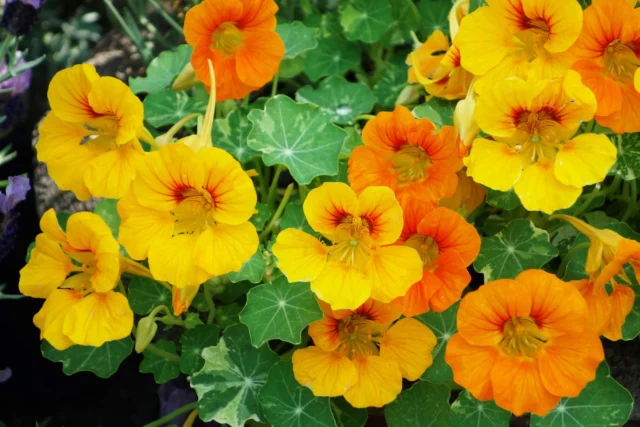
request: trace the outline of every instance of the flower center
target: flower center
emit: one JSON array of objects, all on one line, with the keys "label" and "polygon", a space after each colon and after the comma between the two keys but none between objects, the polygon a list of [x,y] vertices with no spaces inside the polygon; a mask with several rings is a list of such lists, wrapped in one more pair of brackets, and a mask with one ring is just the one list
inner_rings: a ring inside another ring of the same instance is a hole
[{"label": "flower center", "polygon": [[381,341],[387,328],[359,314],[355,314],[342,319],[339,323],[338,327],[341,344],[339,346],[337,351],[345,355],[351,359],[356,358],[360,358],[369,355],[377,355],[379,351],[377,344]]},{"label": "flower center", "polygon": [[555,140],[554,135],[555,134],[554,130],[558,123],[553,110],[548,108],[535,112],[525,110],[517,114],[515,118],[515,122],[517,130],[531,136],[530,141],[537,144],[542,139],[551,140]]},{"label": "flower center", "polygon": [[637,58],[635,51],[628,44],[624,44],[619,40],[615,40],[606,47],[604,53],[604,63],[606,71],[620,81],[624,83],[632,84],[634,79],[635,72],[640,64]]},{"label": "flower center", "polygon": [[415,234],[406,241],[404,245],[415,249],[419,254],[423,263],[423,267],[427,269],[433,265],[439,254],[439,247],[435,240],[432,237],[418,234]]},{"label": "flower center", "polygon": [[190,187],[178,191],[175,196],[178,202],[178,206],[171,212],[175,218],[174,234],[189,234],[200,230],[208,224],[214,225],[213,213],[215,205],[214,201],[210,193],[205,189],[198,190]]},{"label": "flower center", "polygon": [[425,150],[421,147],[410,145],[405,145],[391,157],[394,169],[397,173],[397,177],[399,185],[408,185],[408,184],[421,181],[428,177],[428,170],[431,165],[430,159]]},{"label": "flower center", "polygon": [[211,50],[216,50],[221,52],[228,56],[234,53],[241,45],[245,36],[237,27],[235,23],[231,22],[225,22],[218,26],[218,27],[213,33],[211,37],[212,42],[210,46]]},{"label": "flower center", "polygon": [[532,357],[547,341],[547,337],[541,333],[537,325],[533,319],[529,317],[515,317],[508,320],[503,327],[503,338],[500,344],[504,352],[511,356],[525,356]]}]

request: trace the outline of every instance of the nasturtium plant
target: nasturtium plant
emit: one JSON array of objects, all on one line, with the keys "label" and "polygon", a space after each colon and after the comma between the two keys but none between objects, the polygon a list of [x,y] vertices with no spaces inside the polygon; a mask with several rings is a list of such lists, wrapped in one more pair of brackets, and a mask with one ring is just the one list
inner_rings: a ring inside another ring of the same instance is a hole
[{"label": "nasturtium plant", "polygon": [[340,12],[340,23],[348,40],[357,40],[369,43],[378,42],[392,25],[392,8],[389,0],[349,0],[341,2]]},{"label": "nasturtium plant", "polygon": [[437,340],[437,344],[432,353],[433,363],[431,367],[426,370],[420,379],[436,384],[442,384],[453,380],[453,374],[449,365],[445,362],[444,358],[447,344],[453,335],[457,332],[456,317],[458,309],[458,304],[456,303],[446,310],[439,313],[434,311],[430,311],[419,316],[417,318],[432,330],[435,335]]},{"label": "nasturtium plant", "polygon": [[358,66],[360,62],[361,52],[359,46],[355,43],[334,37],[328,37],[319,39],[317,48],[307,52],[304,67],[304,72],[312,81],[316,81],[325,76],[332,76],[341,75]]},{"label": "nasturtium plant", "polygon": [[480,401],[474,398],[467,390],[461,392],[451,406],[450,419],[451,417],[451,425],[457,427],[474,427],[481,426],[508,427],[511,416],[511,413],[500,408],[493,401]]},{"label": "nasturtium plant", "polygon": [[46,341],[42,343],[41,350],[44,357],[52,361],[62,363],[63,372],[68,375],[86,371],[91,372],[97,376],[103,378],[108,378],[116,372],[119,366],[131,353],[133,349],[133,341],[129,338],[109,342],[99,347],[85,346],[75,345],[61,351],[54,348]]},{"label": "nasturtium plant", "polygon": [[174,80],[182,70],[189,62],[193,49],[188,45],[181,45],[172,50],[163,52],[157,57],[150,62],[147,68],[147,75],[143,77],[133,77],[129,79],[129,86],[134,93],[139,93],[143,92],[154,93],[160,90],[171,86]]}]

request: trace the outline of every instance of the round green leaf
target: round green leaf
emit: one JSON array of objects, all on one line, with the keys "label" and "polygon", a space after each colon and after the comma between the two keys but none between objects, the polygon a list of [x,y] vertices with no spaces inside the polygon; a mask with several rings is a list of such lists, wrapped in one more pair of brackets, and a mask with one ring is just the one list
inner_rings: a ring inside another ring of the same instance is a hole
[{"label": "round green leaf", "polygon": [[74,345],[62,351],[57,350],[46,341],[42,341],[41,348],[42,355],[49,360],[56,362],[62,362],[63,367],[63,371],[66,375],[70,375],[80,372],[89,371],[102,378],[107,378],[114,374],[123,360],[130,354],[133,348],[133,343],[130,337],[119,340],[108,342],[99,347],[85,346]]},{"label": "round green leaf", "polygon": [[431,311],[415,317],[420,321],[429,327],[435,335],[437,339],[437,344],[432,353],[433,359],[433,364],[426,370],[420,379],[436,384],[441,384],[453,380],[453,373],[449,365],[445,362],[444,358],[446,350],[446,345],[451,338],[457,331],[457,326],[456,319],[459,303],[457,302],[446,310],[440,313]]},{"label": "round green leaf", "polygon": [[312,13],[306,16],[304,20],[304,24],[310,27],[318,28],[320,32],[320,37],[329,37],[341,34],[341,28],[337,11],[324,14]]},{"label": "round green leaf", "polygon": [[315,232],[308,223],[304,214],[302,202],[301,204],[299,201],[289,203],[286,208],[280,222],[280,226],[281,230],[289,228],[296,228],[310,234],[315,234]]},{"label": "round green leaf", "polygon": [[238,324],[227,328],[217,346],[205,348],[202,353],[205,363],[202,369],[191,376],[191,385],[195,390],[198,396],[198,412],[201,419],[205,421],[215,421],[221,424],[228,424],[234,427],[242,427],[247,420],[263,421],[262,411],[257,399],[258,393],[266,381],[269,369],[280,359],[266,345],[258,349],[251,344],[248,329],[243,325]]},{"label": "round green leaf", "polygon": [[296,92],[296,101],[303,103],[310,103],[315,105],[330,114],[334,122],[340,124],[346,124],[352,122],[358,115],[370,112],[377,99],[372,94],[368,86],[362,83],[352,83],[339,76],[331,76],[322,81],[317,89],[307,85]]},{"label": "round green leaf", "polygon": [[348,135],[343,144],[341,150],[341,158],[348,159],[351,154],[356,147],[363,145],[362,135],[359,130],[354,127],[348,127],[344,129]]},{"label": "round green leaf", "polygon": [[94,210],[94,213],[100,216],[110,228],[115,238],[119,237],[118,236],[119,228],[121,220],[119,215],[117,211],[117,204],[118,200],[114,199],[105,199],[100,200],[97,204]]},{"label": "round green leaf", "polygon": [[[196,113],[203,114],[206,110],[206,103],[190,98],[185,92],[176,92],[171,89],[165,89],[147,95],[143,103],[145,120],[153,126],[158,127],[174,124],[190,114]],[[195,118],[190,123],[196,124]]]},{"label": "round green leaf", "polygon": [[291,427],[310,426],[327,427],[336,426],[331,410],[329,397],[315,397],[309,389],[300,385],[294,377],[292,361],[280,361],[270,369],[266,383],[261,389],[258,396],[259,401],[262,406],[266,420],[274,427]]},{"label": "round green leaf", "polygon": [[164,305],[171,309],[172,303],[172,298],[171,291],[161,285],[155,280],[138,276],[133,276],[128,286],[128,295],[129,304],[133,312],[139,315],[144,315],[148,314],[156,307],[160,305]]},{"label": "round green leaf", "polygon": [[299,345],[301,341],[301,332],[306,326],[315,321],[320,320],[323,316],[314,295],[311,291],[308,283],[298,283],[290,284],[283,275],[272,282],[252,288],[247,295],[247,304],[240,314],[240,321],[248,327],[251,337],[251,341],[254,346],[258,347],[268,340],[277,339]]},{"label": "round green leaf", "polygon": [[373,87],[373,94],[378,99],[378,103],[385,109],[393,109],[400,94],[407,84],[407,80],[408,66],[400,64],[388,63],[385,68],[381,78]]},{"label": "round green leaf", "polygon": [[[171,360],[151,352],[148,348],[142,352],[144,357],[140,365],[140,372],[145,373],[152,373],[156,383],[161,384],[165,383],[172,379],[176,378],[180,373],[180,362],[176,360]],[[176,347],[173,342],[165,340],[160,340],[153,343],[155,347],[177,357]]]},{"label": "round green leaf", "polygon": [[313,82],[324,76],[341,75],[358,66],[361,60],[361,53],[360,49],[356,44],[337,38],[332,37],[319,39],[317,48],[307,52],[304,67],[304,71]]},{"label": "round green leaf", "polygon": [[342,397],[331,398],[331,407],[337,427],[363,427],[368,419],[368,411],[364,408],[355,408]]},{"label": "round green leaf", "polygon": [[147,92],[154,92],[170,86],[173,81],[191,59],[192,47],[188,45],[180,45],[172,51],[167,51],[163,52],[149,63],[146,77],[133,77],[129,79],[129,86],[134,93]]},{"label": "round green leaf", "polygon": [[392,7],[393,23],[392,22],[390,42],[393,45],[403,44],[412,41],[411,31],[417,31],[423,18],[413,0],[393,0],[391,3]]},{"label": "round green leaf", "polygon": [[458,397],[451,406],[451,425],[454,427],[476,427],[481,426],[504,427],[508,427],[511,416],[510,412],[500,408],[492,401],[480,401],[476,399],[466,390],[460,393]]},{"label": "round green leaf", "polygon": [[306,27],[302,22],[296,21],[282,24],[277,25],[276,30],[284,42],[285,48],[284,58],[293,58],[305,51],[315,48],[318,44],[317,37],[317,29]]},{"label": "round green leaf", "polygon": [[633,396],[622,386],[611,377],[608,365],[603,361],[596,371],[596,379],[585,387],[577,398],[562,398],[557,406],[550,413],[543,417],[531,415],[531,427],[578,427],[623,426],[629,418],[634,404]]},{"label": "round green leaf", "polygon": [[421,104],[414,108],[413,115],[418,118],[426,118],[430,120],[439,128],[443,126],[453,126],[454,122],[453,118],[456,104],[456,102],[449,101],[436,98],[433,98],[428,102]]},{"label": "round green leaf", "polygon": [[548,233],[544,230],[536,228],[531,221],[524,219],[518,219],[509,223],[507,227],[494,236],[483,238],[479,255],[473,265],[475,270],[484,275],[485,283],[493,280],[505,278],[513,279],[524,270],[539,268],[558,255],[558,250],[550,243]]},{"label": "round green leaf", "polygon": [[219,327],[215,325],[199,325],[191,329],[186,330],[180,338],[180,344],[182,345],[180,359],[180,370],[186,374],[192,374],[201,369],[204,365],[204,360],[201,355],[204,348],[216,345],[219,340]]},{"label": "round green leaf", "polygon": [[449,402],[450,390],[447,386],[441,385],[436,385],[426,382],[417,382],[409,389],[402,392],[394,401],[387,405],[384,411],[386,420],[389,427],[400,427],[445,426],[450,424],[450,409]]},{"label": "round green leaf", "polygon": [[255,226],[258,231],[262,230],[266,222],[271,216],[271,211],[267,205],[262,203],[257,203],[255,208],[258,212],[253,215],[250,219],[250,222]]},{"label": "round green leaf", "polygon": [[608,174],[615,174],[620,175],[623,180],[627,181],[634,180],[640,177],[640,135],[637,133],[630,133],[632,134],[617,135],[611,137],[614,143],[616,143],[618,151],[618,157],[616,162]]},{"label": "round green leaf", "polygon": [[238,110],[233,110],[223,119],[215,119],[212,133],[212,141],[214,146],[221,148],[233,155],[239,162],[243,164],[256,157],[260,157],[260,153],[250,148],[247,144],[247,138],[251,129],[252,125],[247,118],[247,115]]},{"label": "round green leaf", "polygon": [[244,263],[238,272],[233,272],[229,273],[229,279],[234,283],[240,282],[245,280],[255,284],[260,283],[262,279],[267,266],[263,255],[264,249],[261,244],[256,253],[248,260]]},{"label": "round green leaf", "polygon": [[391,6],[388,0],[348,0],[341,2],[340,13],[340,23],[344,31],[346,37],[350,40],[358,40],[367,43],[373,43],[379,41],[385,33],[392,26],[393,19]]},{"label": "round green leaf", "polygon": [[220,328],[225,329],[230,326],[239,323],[239,314],[243,308],[239,304],[235,303],[216,307],[216,312],[215,314],[216,322]]},{"label": "round green leaf", "polygon": [[506,192],[499,191],[488,188],[486,188],[487,194],[486,201],[489,205],[494,207],[499,208],[506,210],[512,210],[521,205],[521,203],[518,197],[512,189]]},{"label": "round green leaf", "polygon": [[268,101],[263,111],[257,110],[252,110],[249,115],[249,120],[253,123],[253,127],[248,137],[248,146],[263,153],[263,159],[266,165],[285,164],[296,182],[305,185],[310,183],[318,175],[338,175],[338,158],[343,142],[347,136],[346,132],[337,126],[331,123],[331,118],[328,114],[316,107],[306,104],[300,104],[283,95],[278,95]]},{"label": "round green leaf", "polygon": [[419,2],[418,9],[423,17],[421,29],[426,40],[434,31],[439,30],[446,34],[449,34],[449,29],[448,14],[452,6],[452,2],[449,0],[422,0]]}]

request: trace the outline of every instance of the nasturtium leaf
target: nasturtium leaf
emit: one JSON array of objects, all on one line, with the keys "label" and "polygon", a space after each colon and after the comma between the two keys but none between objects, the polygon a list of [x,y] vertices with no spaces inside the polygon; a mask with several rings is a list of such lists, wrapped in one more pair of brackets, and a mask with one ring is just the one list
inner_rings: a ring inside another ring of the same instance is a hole
[{"label": "nasturtium leaf", "polygon": [[367,43],[373,43],[379,41],[386,32],[391,26],[393,21],[392,10],[391,6],[388,0],[342,0],[340,7],[340,23],[347,39],[361,41]]},{"label": "nasturtium leaf", "polygon": [[405,390],[392,402],[386,406],[384,411],[386,420],[389,427],[403,427],[444,426],[450,424],[450,408],[449,403],[450,389],[444,385],[437,385],[426,382],[417,382],[409,389]]},{"label": "nasturtium leaf", "polygon": [[567,223],[565,223],[554,231],[551,237],[551,241],[554,246],[559,250],[560,255],[566,254],[572,245],[578,235],[580,234],[574,227]]},{"label": "nasturtium leaf", "polygon": [[306,86],[298,90],[296,94],[296,101],[303,103],[310,103],[319,107],[331,115],[333,121],[338,124],[345,124],[353,122],[354,119],[361,114],[370,112],[376,101],[368,86],[362,83],[355,83],[349,82],[342,77],[336,76],[332,76],[323,80],[317,89],[310,86]]},{"label": "nasturtium leaf", "polygon": [[247,293],[251,289],[257,285],[247,281],[242,281],[237,283],[227,283],[224,289],[221,293],[215,295],[217,299],[225,303],[231,303]]},{"label": "nasturtium leaf", "polygon": [[247,138],[252,127],[251,122],[247,119],[247,115],[239,110],[233,110],[223,119],[215,119],[212,133],[212,141],[214,146],[221,148],[233,155],[239,162],[243,164],[256,157],[260,157],[260,153],[250,148],[247,144]]},{"label": "nasturtium leaf", "polygon": [[419,0],[418,8],[423,18],[421,28],[425,40],[420,40],[424,42],[434,31],[439,30],[446,34],[449,34],[449,29],[448,14],[452,7],[452,2],[449,0]]},{"label": "nasturtium leaf", "polygon": [[585,427],[608,426],[623,426],[628,420],[634,405],[634,400],[631,394],[621,385],[611,377],[608,365],[603,361],[596,371],[596,379],[588,384],[576,398],[562,398],[556,407],[547,415],[541,417],[531,414],[531,427]]},{"label": "nasturtium leaf", "polygon": [[198,396],[198,410],[200,418],[204,421],[215,421],[221,424],[228,424],[234,427],[242,427],[247,420],[264,421],[261,408],[256,396],[266,381],[269,370],[280,358],[266,346],[255,348],[251,343],[248,329],[243,325],[239,324],[228,327],[219,342],[216,346],[205,348],[202,353],[205,363],[204,367],[191,377],[191,386],[195,389]]},{"label": "nasturtium leaf", "polygon": [[492,401],[480,401],[476,399],[466,390],[463,390],[451,406],[451,423],[452,427],[476,427],[481,426],[504,427],[508,427],[511,416],[510,412],[500,408]]},{"label": "nasturtium leaf", "polygon": [[306,219],[303,209],[303,205],[299,201],[289,203],[286,207],[283,215],[281,219],[280,224],[281,230],[284,230],[288,228],[296,228],[310,234],[315,234],[314,230],[311,228]]},{"label": "nasturtium leaf", "polygon": [[508,191],[504,192],[486,188],[487,194],[486,201],[490,206],[507,210],[512,210],[521,205],[521,203],[518,197],[512,189]]},{"label": "nasturtium leaf", "polygon": [[341,29],[339,17],[337,11],[324,14],[312,13],[305,17],[304,22],[305,25],[319,29],[321,37],[326,37],[337,36],[341,34]]},{"label": "nasturtium leaf", "polygon": [[378,104],[385,109],[393,109],[400,94],[407,84],[408,67],[405,65],[392,63],[388,63],[383,72],[381,79],[373,86],[373,94],[378,100]]},{"label": "nasturtium leaf", "polygon": [[531,221],[524,219],[518,219],[511,222],[501,231],[494,236],[483,238],[479,255],[473,265],[475,270],[484,275],[485,283],[491,281],[504,278],[513,279],[520,273],[528,269],[539,268],[558,255],[558,250],[550,243],[548,233],[544,230],[536,228]]},{"label": "nasturtium leaf", "polygon": [[257,213],[256,213],[250,218],[250,222],[255,226],[258,231],[262,230],[266,222],[271,216],[271,212],[268,205],[261,203],[257,203],[256,206]]},{"label": "nasturtium leaf", "polygon": [[[144,358],[140,364],[140,372],[145,373],[152,373],[156,383],[161,384],[165,383],[172,379],[176,378],[180,373],[180,362],[176,360],[170,360],[162,356],[152,352],[147,348],[143,353]],[[178,357],[175,345],[173,342],[166,340],[160,340],[153,343],[155,347],[174,356]]]},{"label": "nasturtium leaf", "polygon": [[298,103],[283,95],[278,95],[267,102],[264,111],[252,110],[249,114],[249,120],[253,123],[253,127],[248,137],[248,146],[263,153],[263,159],[266,165],[285,164],[293,177],[299,184],[308,185],[315,177],[323,175],[336,175],[338,171],[338,157],[344,140],[347,136],[346,132],[331,122],[331,115],[312,105]]},{"label": "nasturtium leaf", "polygon": [[626,318],[622,328],[622,340],[629,341],[634,339],[640,335],[640,286],[634,270],[630,265],[625,265],[624,268],[625,272],[631,281],[631,287],[635,294],[634,304],[631,311],[629,313]]},{"label": "nasturtium leaf", "polygon": [[492,236],[498,233],[504,229],[508,224],[510,220],[507,218],[501,215],[490,214],[488,217],[486,217],[482,223],[482,233],[486,236]]},{"label": "nasturtium leaf", "polygon": [[611,137],[613,143],[617,145],[618,153],[618,159],[608,174],[612,175],[615,174],[620,175],[623,180],[627,181],[634,180],[640,177],[640,135],[637,133],[629,133],[631,134],[617,135]]},{"label": "nasturtium leaf", "polygon": [[426,118],[430,120],[439,128],[443,126],[454,126],[453,118],[456,102],[434,98],[422,104],[421,104],[414,108],[413,115],[418,118]]},{"label": "nasturtium leaf", "polygon": [[421,379],[436,384],[440,384],[453,380],[453,373],[449,365],[445,362],[444,358],[446,350],[446,345],[451,338],[457,331],[457,324],[456,319],[459,303],[457,302],[446,310],[440,313],[431,311],[415,317],[420,321],[429,327],[435,335],[437,339],[437,344],[432,353],[433,363],[422,375]]},{"label": "nasturtium leaf", "polygon": [[305,60],[303,55],[292,58],[286,58],[281,61],[278,72],[279,77],[285,79],[289,79],[294,77],[303,72],[304,68],[304,64]]},{"label": "nasturtium leaf", "polygon": [[295,344],[301,343],[301,333],[304,328],[311,323],[321,319],[323,315],[314,295],[311,291],[308,283],[296,283],[290,284],[283,275],[272,282],[255,287],[248,292],[246,305],[239,317],[241,322],[249,328],[252,344],[258,348],[265,342],[272,339],[278,339]]},{"label": "nasturtium leaf", "polygon": [[358,66],[361,61],[361,51],[357,44],[337,38],[332,37],[320,39],[316,48],[307,52],[304,66],[304,70],[307,75],[312,81],[316,81],[324,76],[341,75]]},{"label": "nasturtium leaf", "polygon": [[145,315],[149,313],[156,307],[160,305],[164,305],[171,309],[172,303],[172,296],[170,291],[155,280],[138,276],[132,276],[128,286],[128,298],[130,307],[135,314],[141,315]]},{"label": "nasturtium leaf", "polygon": [[354,149],[358,146],[363,145],[362,134],[354,127],[348,127],[344,129],[348,135],[343,144],[341,150],[341,157],[347,159],[351,154]]},{"label": "nasturtium leaf", "polygon": [[295,21],[291,23],[285,23],[277,25],[276,30],[284,42],[285,48],[284,58],[293,58],[303,52],[317,47],[317,30],[306,26],[301,22]]},{"label": "nasturtium leaf", "polygon": [[241,269],[237,272],[233,272],[229,273],[229,278],[233,284],[242,281],[248,281],[255,284],[262,282],[263,275],[267,267],[263,254],[264,249],[262,245],[260,246],[254,255],[242,265]]},{"label": "nasturtium leaf", "polygon": [[[469,3],[469,13],[471,13],[477,9],[479,8],[487,5],[485,0],[470,0]],[[590,0],[579,0],[583,2]]]},{"label": "nasturtium leaf", "polygon": [[221,328],[224,329],[232,325],[239,323],[239,314],[243,308],[238,304],[234,303],[226,305],[216,307],[216,311],[215,316],[217,325]]},{"label": "nasturtium leaf", "polygon": [[160,53],[160,55],[152,60],[149,64],[146,77],[131,77],[129,80],[129,86],[134,93],[149,92],[154,92],[169,87],[177,76],[191,59],[192,47],[188,45],[181,45],[171,51],[167,51]]},{"label": "nasturtium leaf", "polygon": [[180,344],[182,345],[180,357],[180,370],[186,374],[192,374],[201,369],[204,365],[204,360],[202,357],[202,350],[207,347],[217,345],[219,338],[219,327],[215,325],[199,325],[191,329],[186,330],[180,338]]},{"label": "nasturtium leaf", "polygon": [[91,372],[102,378],[107,378],[114,374],[123,360],[130,354],[133,348],[133,343],[130,337],[119,340],[107,342],[99,347],[85,346],[75,345],[61,351],[56,349],[46,341],[42,342],[41,349],[42,355],[50,361],[58,362],[62,362],[63,367],[63,371],[66,375],[70,375],[80,372],[86,371]]},{"label": "nasturtium leaf", "polygon": [[[170,89],[164,89],[150,94],[143,100],[145,120],[153,126],[158,127],[174,124],[185,117],[193,113],[205,114],[206,108],[206,104],[189,97],[185,92],[177,92]],[[191,122],[193,124],[197,123],[195,117]]]},{"label": "nasturtium leaf", "polygon": [[204,323],[200,317],[200,313],[196,312],[187,312],[186,314],[185,312],[185,317],[184,324],[185,328],[189,330],[195,328],[200,325],[203,325]]},{"label": "nasturtium leaf", "polygon": [[419,29],[422,17],[416,5],[413,0],[391,0],[393,21],[391,28],[391,32],[390,43],[393,45],[401,44],[412,41],[411,32]]},{"label": "nasturtium leaf", "polygon": [[355,408],[342,397],[331,398],[331,407],[337,427],[363,427],[368,419],[368,411],[364,408]]},{"label": "nasturtium leaf", "polygon": [[110,228],[115,238],[119,237],[118,236],[119,228],[121,220],[119,215],[117,211],[117,206],[118,200],[114,199],[105,199],[100,200],[97,204],[94,210],[94,213],[101,217]]},{"label": "nasturtium leaf", "polygon": [[329,397],[315,397],[309,389],[300,385],[293,375],[293,366],[291,361],[279,361],[269,371],[267,380],[257,396],[263,410],[266,419],[272,427],[309,427],[313,426],[324,427],[336,426],[331,410]]}]

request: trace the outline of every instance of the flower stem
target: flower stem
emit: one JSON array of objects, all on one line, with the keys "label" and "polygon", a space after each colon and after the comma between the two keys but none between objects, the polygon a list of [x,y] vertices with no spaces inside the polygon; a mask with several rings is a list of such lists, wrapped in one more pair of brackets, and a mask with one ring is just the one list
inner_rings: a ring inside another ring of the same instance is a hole
[{"label": "flower stem", "polygon": [[627,199],[624,200],[627,202],[627,208],[622,218],[622,222],[626,222],[632,215],[635,211],[637,207],[637,199],[638,193],[637,188],[637,184],[635,180],[633,180],[628,182],[629,192],[630,193]]},{"label": "flower stem", "polygon": [[260,194],[260,199],[262,203],[266,203],[268,198],[268,190],[261,161],[257,157],[254,161],[255,168],[258,175],[259,186]]},{"label": "flower stem", "polygon": [[279,79],[279,75],[280,74],[276,73],[273,79],[272,84],[271,93],[271,97],[274,97],[277,93]]},{"label": "flower stem", "polygon": [[190,411],[198,407],[198,402],[192,402],[175,410],[155,421],[147,424],[142,427],[160,427],[165,425],[175,418],[177,416]]},{"label": "flower stem", "polygon": [[278,181],[281,174],[285,167],[284,165],[277,165],[271,184],[269,190],[267,199],[267,203],[270,207],[274,204],[278,186]]},{"label": "flower stem", "polygon": [[178,363],[180,362],[180,357],[174,354],[173,354],[161,349],[150,343],[145,349],[145,351],[148,351],[153,354],[168,360],[168,361]]},{"label": "flower stem", "polygon": [[290,198],[295,184],[291,183],[286,189],[282,199],[276,211],[268,225],[260,234],[259,238],[262,240],[270,234],[278,220],[279,220]]},{"label": "flower stem", "polygon": [[362,114],[358,116],[354,119],[354,123],[356,121],[366,120],[369,120],[375,118],[375,116],[370,114]]},{"label": "flower stem", "polygon": [[303,203],[304,203],[308,193],[308,188],[304,185],[299,185],[299,189],[298,187],[300,202]]},{"label": "flower stem", "polygon": [[214,318],[215,320],[216,309],[215,305],[211,291],[207,285],[205,283],[204,288],[205,300],[209,309],[209,311],[207,319],[207,324],[213,324]]}]

